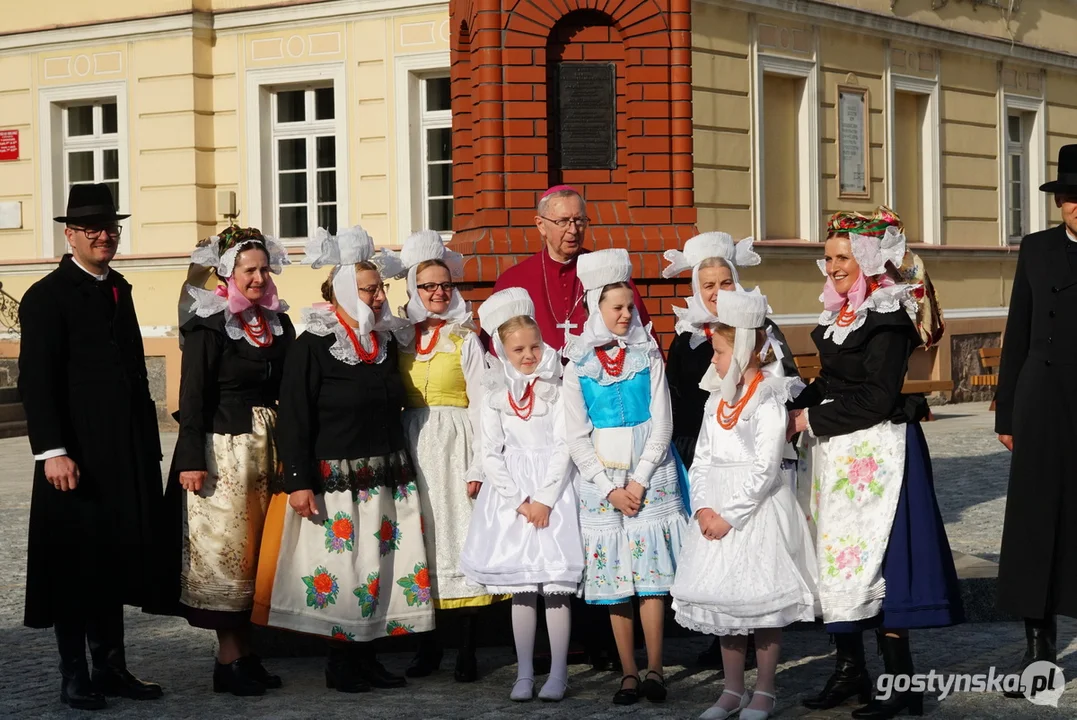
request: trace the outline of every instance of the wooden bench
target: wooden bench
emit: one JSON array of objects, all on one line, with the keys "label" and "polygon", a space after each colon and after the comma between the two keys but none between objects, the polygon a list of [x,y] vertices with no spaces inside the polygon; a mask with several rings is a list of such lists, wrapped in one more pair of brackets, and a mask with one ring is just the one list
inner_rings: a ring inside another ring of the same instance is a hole
[{"label": "wooden bench", "polygon": [[[997,386],[999,377],[998,371],[1001,361],[1001,348],[994,348],[984,347],[979,349],[979,355],[982,367],[985,371],[985,374],[973,375],[969,378],[971,386],[986,387],[992,387]],[[995,403],[993,399],[990,408],[991,412],[995,410]]]},{"label": "wooden bench", "polygon": [[[953,391],[953,381],[941,380],[906,380],[901,391],[906,394],[924,394],[935,392]],[[794,355],[794,360],[803,380],[815,380],[821,372],[821,362],[818,354],[804,354],[802,355]]]}]

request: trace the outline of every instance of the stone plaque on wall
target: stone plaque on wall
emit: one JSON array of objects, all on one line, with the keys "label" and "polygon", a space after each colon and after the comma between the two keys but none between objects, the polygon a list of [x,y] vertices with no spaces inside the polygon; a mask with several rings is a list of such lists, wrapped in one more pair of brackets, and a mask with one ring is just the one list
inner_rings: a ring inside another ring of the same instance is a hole
[{"label": "stone plaque on wall", "polygon": [[557,129],[555,144],[559,158],[559,166],[563,169],[613,169],[617,168],[616,123],[616,69],[613,63],[559,63],[557,71],[557,119],[551,125]]}]

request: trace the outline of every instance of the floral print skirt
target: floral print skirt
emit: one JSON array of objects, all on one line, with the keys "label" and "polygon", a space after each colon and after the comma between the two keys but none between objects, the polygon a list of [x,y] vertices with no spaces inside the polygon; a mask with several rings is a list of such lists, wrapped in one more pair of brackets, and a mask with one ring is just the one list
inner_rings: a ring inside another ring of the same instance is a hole
[{"label": "floral print skirt", "polygon": [[406,450],[388,456],[320,462],[324,494],[316,495],[318,515],[303,519],[289,508],[286,494],[278,492],[271,502],[260,558],[253,621],[260,624],[348,641],[369,641],[385,636],[425,632],[434,628],[434,612],[423,537],[424,525],[414,474]]},{"label": "floral print skirt", "polygon": [[276,414],[271,408],[255,407],[252,411],[252,431],[241,435],[211,434],[206,437],[207,477],[201,489],[196,493],[183,492],[183,539],[180,599],[189,622],[197,626],[215,628],[229,626],[229,616],[236,615],[235,622],[244,623],[253,600],[260,542],[269,499],[268,487],[277,468],[274,434]]}]

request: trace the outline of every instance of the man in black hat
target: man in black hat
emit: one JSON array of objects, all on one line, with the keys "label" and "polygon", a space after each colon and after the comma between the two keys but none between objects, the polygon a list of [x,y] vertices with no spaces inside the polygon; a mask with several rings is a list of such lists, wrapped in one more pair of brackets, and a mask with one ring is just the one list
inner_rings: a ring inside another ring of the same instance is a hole
[{"label": "man in black hat", "polygon": [[[1071,450],[1077,434],[1077,145],[1066,145],[1059,151],[1058,180],[1044,184],[1040,191],[1052,193],[1064,221],[1059,226],[1022,238],[1005,331],[996,400],[996,429],[999,439],[1012,455],[998,577],[1000,607],[1025,619],[1027,650],[1020,669],[1035,661],[1056,661],[1056,614],[1077,617],[1077,457]],[[1015,691],[1007,696],[1020,697]]]},{"label": "man in black hat", "polygon": [[[121,229],[113,198],[107,184],[72,186],[66,216],[60,216],[71,251],[54,271],[28,289],[20,303],[21,341],[18,383],[27,418],[31,447],[36,460],[30,517],[24,625],[36,628],[54,627],[60,656],[61,701],[77,709],[104,709],[107,695],[149,700],[162,696],[161,686],[137,680],[126,668],[123,637],[123,604],[156,610],[151,591],[162,584],[154,579],[156,535],[164,524],[160,445],[155,406],[150,396],[142,340],[129,284],[109,266],[116,253]],[[94,671],[90,676],[84,652],[88,642]]]}]

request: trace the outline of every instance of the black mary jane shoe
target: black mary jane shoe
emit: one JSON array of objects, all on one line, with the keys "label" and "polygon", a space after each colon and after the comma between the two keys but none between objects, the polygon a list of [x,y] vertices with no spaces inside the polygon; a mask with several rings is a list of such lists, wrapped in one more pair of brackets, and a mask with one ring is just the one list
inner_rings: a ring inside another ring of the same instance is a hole
[{"label": "black mary jane shoe", "polygon": [[644,676],[645,679],[639,687],[639,693],[648,700],[653,703],[662,703],[666,700],[667,694],[667,689],[664,678],[658,671],[648,670]]},{"label": "black mary jane shoe", "polygon": [[98,710],[107,708],[107,700],[103,694],[94,689],[86,670],[67,672],[62,669],[63,674],[60,697],[61,702],[73,709],[80,710]]},{"label": "black mary jane shoe", "polygon": [[248,663],[244,663],[245,658],[240,658],[231,663],[224,664],[219,662],[215,662],[213,677],[213,689],[215,693],[230,693],[235,696],[244,697],[260,696],[266,694],[266,686],[257,680],[251,672]]},{"label": "black mary jane shoe", "polygon": [[257,655],[253,654],[240,659],[244,664],[249,675],[263,685],[268,689],[278,689],[282,688],[283,684],[281,677],[268,672]]},{"label": "black mary jane shoe", "polygon": [[109,666],[101,668],[92,668],[91,682],[95,690],[105,696],[121,697],[134,700],[150,700],[157,699],[163,696],[163,690],[159,684],[141,681],[123,666]]},{"label": "black mary jane shoe", "polygon": [[[614,695],[612,701],[614,705],[632,705],[638,703],[640,696],[640,678],[636,675],[624,675],[621,680],[621,687]],[[624,683],[628,680],[635,680],[635,687],[631,688],[626,688]]]}]

